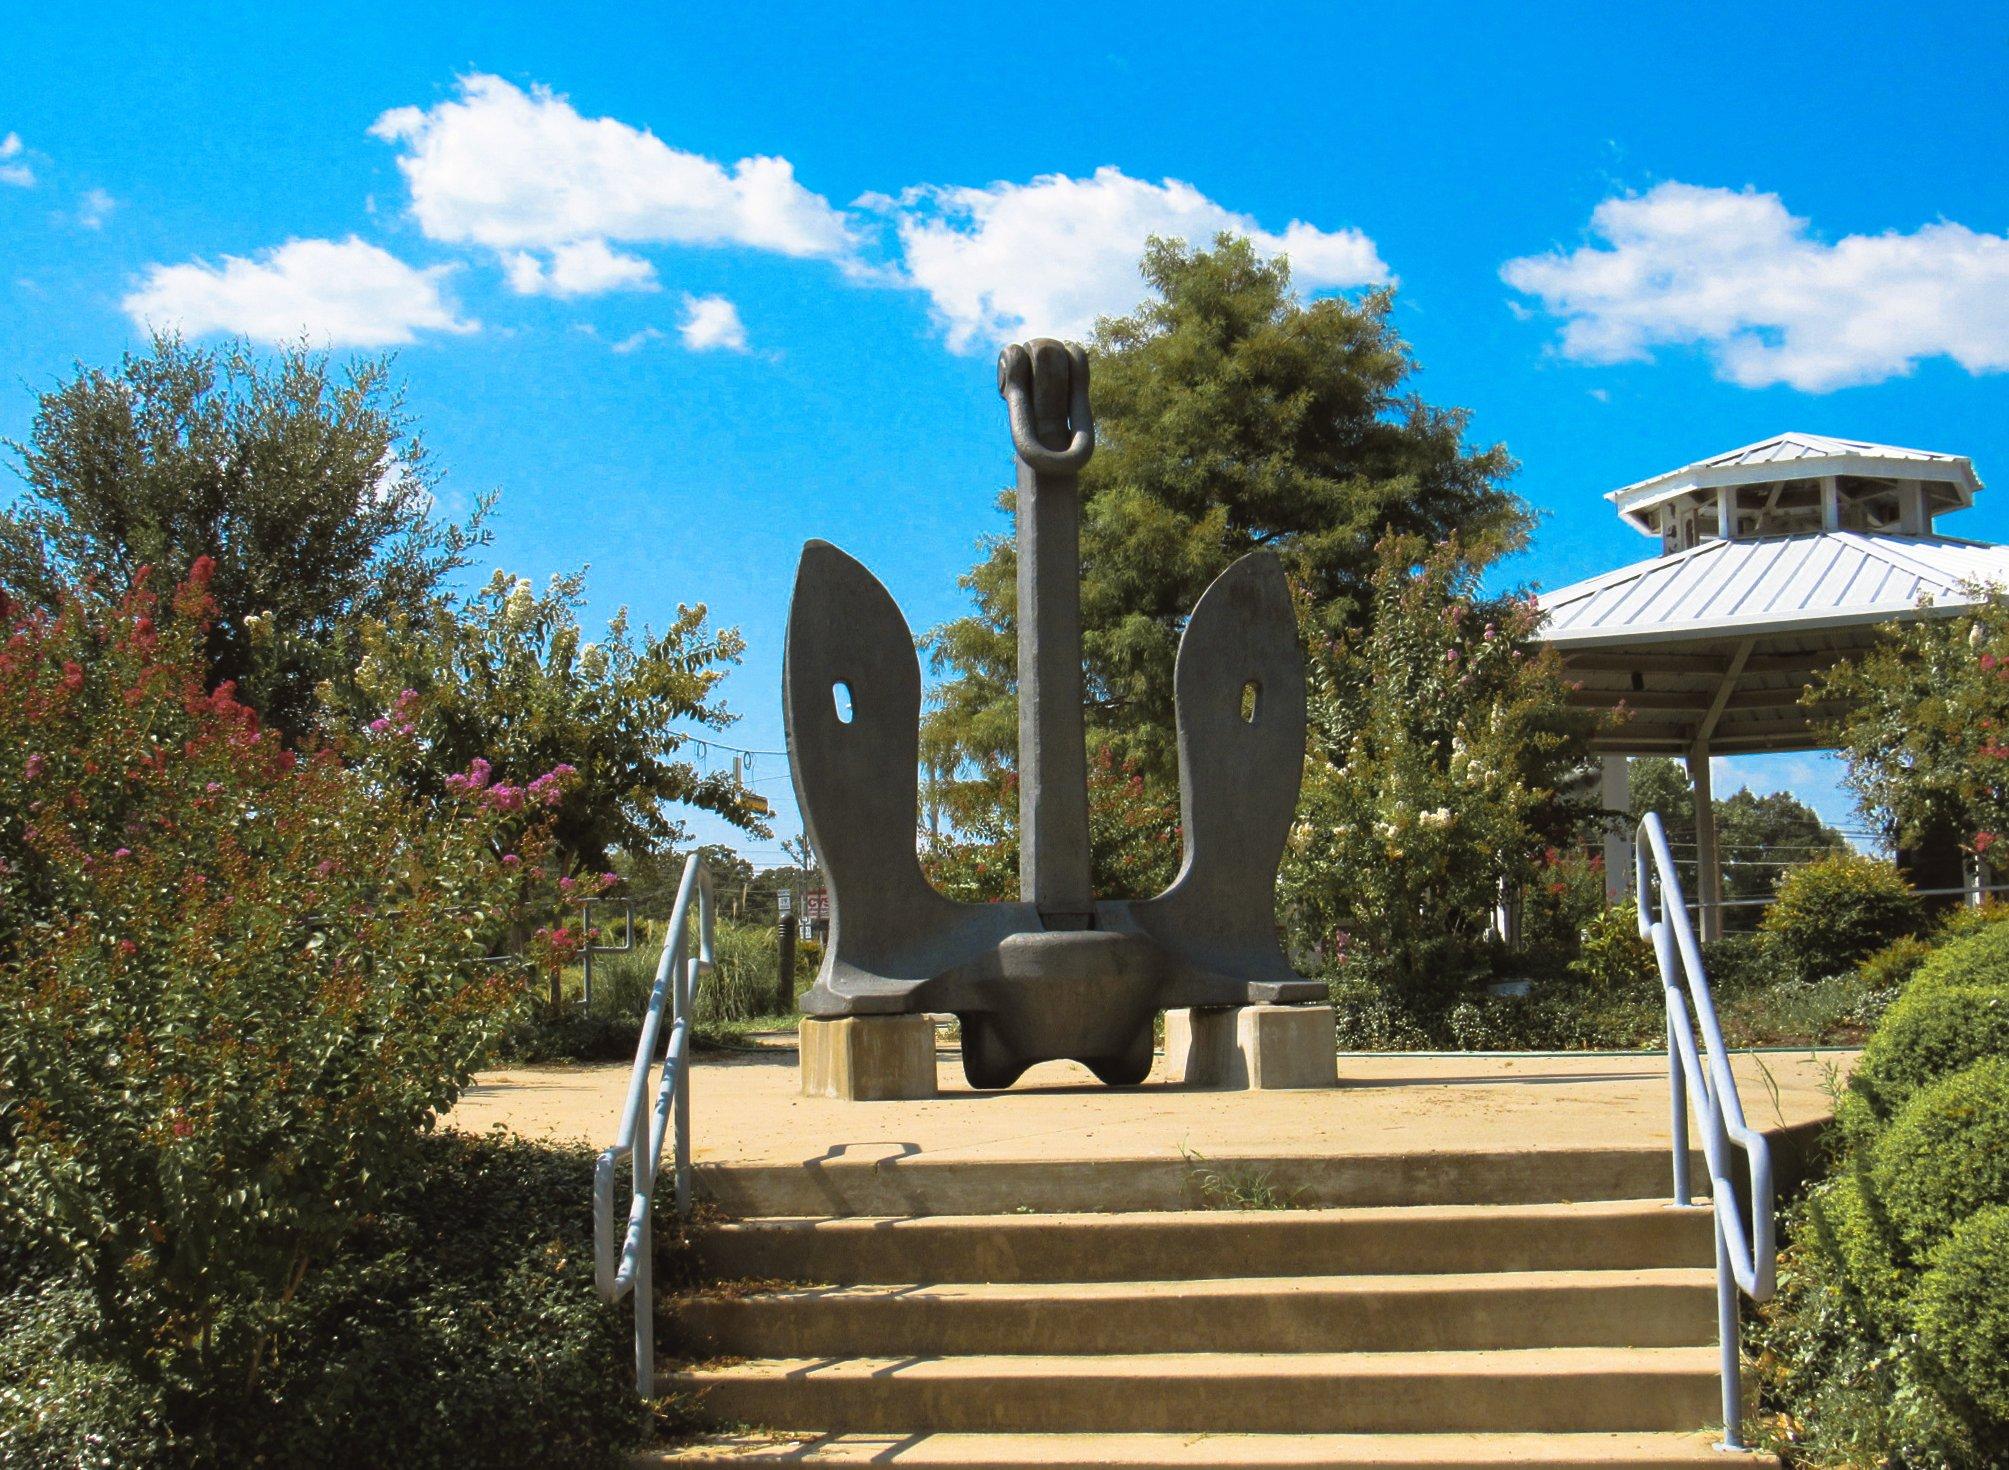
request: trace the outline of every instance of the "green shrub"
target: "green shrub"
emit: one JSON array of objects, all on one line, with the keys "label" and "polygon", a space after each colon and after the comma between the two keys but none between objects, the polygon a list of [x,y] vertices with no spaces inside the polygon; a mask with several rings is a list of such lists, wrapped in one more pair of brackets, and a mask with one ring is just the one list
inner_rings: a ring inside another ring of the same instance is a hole
[{"label": "green shrub", "polygon": [[1853,1177],[1819,1184],[1785,1219],[1787,1247],[1781,1255],[1776,1298],[1758,1309],[1751,1345],[1756,1355],[1763,1408],[1787,1431],[1765,1435],[1796,1467],[1936,1467],[1940,1470],[2000,1470],[1987,1425],[1979,1426],[1941,1390],[1945,1373],[1923,1358],[1901,1312],[1902,1277],[1890,1262],[1874,1207],[1863,1198]]},{"label": "green shrub", "polygon": [[1918,991],[1915,984],[1891,1008],[1866,1046],[1849,1080],[1849,1095],[1840,1114],[1848,1139],[1861,1146],[1919,1090],[1984,1058],[2009,1055],[2009,990],[1968,987]]},{"label": "green shrub", "polygon": [[1726,936],[1702,945],[1702,958],[1713,992],[1720,996],[1764,989],[1790,977],[1783,966],[1778,947],[1769,935],[1761,931]]},{"label": "green shrub", "polygon": [[1971,987],[2009,986],[2009,925],[1990,924],[1966,932],[1937,948],[1918,968],[1910,989],[1919,990]]},{"label": "green shrub", "polygon": [[1899,1264],[1899,1245],[1894,1230],[1864,1171],[1853,1170],[1813,1191],[1800,1214],[1813,1247],[1827,1256],[1835,1268],[1834,1274],[1862,1299],[1863,1304],[1878,1321],[1888,1324],[1898,1320],[1906,1281]]},{"label": "green shrub", "polygon": [[699,985],[695,1000],[694,1024],[700,1029],[775,1014],[778,1005],[779,943],[775,927],[719,921],[715,931],[715,966]]},{"label": "green shrub", "polygon": [[1891,943],[1848,978],[1869,1004],[1903,984],[1856,1067],[1841,1109],[1843,1145],[1838,1171],[1789,1213],[1776,1299],[1760,1311],[1756,1341],[1765,1405],[1785,1432],[1772,1443],[1796,1467],[1934,1467],[1938,1470],[1999,1470],[2009,1441],[2009,1299],[2001,1269],[2009,1254],[2009,985],[1973,983],[1999,976],[2009,927],[1992,922],[1956,928],[1954,940],[1927,954],[1917,942]]},{"label": "green shrub", "polygon": [[1334,1008],[1337,1046],[1342,1052],[1426,1050],[1432,1040],[1398,999],[1393,987],[1362,971],[1364,967],[1342,964],[1328,977],[1328,992]]},{"label": "green shrub", "polygon": [[1915,936],[1902,936],[1866,957],[1856,971],[1866,993],[1893,997],[1911,981],[1928,957],[1936,952],[1933,943]]},{"label": "green shrub", "polygon": [[90,1351],[99,1323],[91,1293],[83,1287],[30,1277],[12,1279],[0,1288],[0,1462],[14,1470],[146,1470],[167,1464],[170,1434],[161,1384]]},{"label": "green shrub", "polygon": [[[779,939],[772,926],[741,923],[721,918],[715,924],[713,970],[699,982],[695,997],[694,1024],[698,1029],[775,1014],[779,965]],[[645,1015],[660,958],[661,926],[651,924],[638,937],[634,950],[595,957],[592,1015],[632,1023]]]},{"label": "green shrub", "polygon": [[1998,1205],[1980,1212],[1956,1227],[1920,1280],[1915,1313],[1922,1345],[1972,1402],[2009,1434],[2009,1270],[2009,1206]]},{"label": "green shrub", "polygon": [[1942,942],[1964,937],[1981,931],[2009,919],[2009,904],[1989,895],[1981,904],[1972,906],[1963,904],[1947,911],[1936,926],[1935,935]]},{"label": "green shrub", "polygon": [[1962,1221],[1988,1205],[2009,1205],[2009,1057],[1997,1056],[1940,1079],[1916,1091],[1879,1137],[1873,1149],[1872,1175],[1877,1195],[1896,1233],[1916,1258],[1922,1258]]},{"label": "green shrub", "polygon": [[1658,966],[1652,942],[1638,932],[1638,907],[1629,899],[1598,911],[1583,928],[1578,957],[1568,965],[1571,973],[1593,990],[1608,993],[1642,992],[1651,996],[1661,990]]},{"label": "green shrub", "polygon": [[61,1283],[18,1282],[0,1305],[0,1462],[12,1467],[178,1467],[255,1465],[449,1467],[617,1466],[646,1429],[646,1412],[632,1393],[632,1342],[625,1311],[603,1305],[592,1292],[589,1151],[541,1146],[495,1134],[480,1140],[446,1133],[424,1140],[365,1225],[304,1285],[290,1309],[281,1352],[252,1391],[170,1395],[92,1353],[100,1334],[90,1293]]},{"label": "green shrub", "polygon": [[1719,1019],[1727,1044],[1737,1047],[1786,1044],[1809,1045],[1859,1039],[1866,1025],[1866,1012],[1871,1009],[1858,976],[1842,974],[1810,982],[1790,979],[1734,991],[1716,1000]]},{"label": "green shrub", "polygon": [[1786,968],[1803,980],[1814,980],[1852,970],[1859,962],[1894,939],[1916,931],[1921,918],[1917,900],[1908,882],[1892,863],[1851,853],[1825,858],[1790,870],[1780,881],[1776,899],[1764,914],[1763,930],[1774,938]]}]

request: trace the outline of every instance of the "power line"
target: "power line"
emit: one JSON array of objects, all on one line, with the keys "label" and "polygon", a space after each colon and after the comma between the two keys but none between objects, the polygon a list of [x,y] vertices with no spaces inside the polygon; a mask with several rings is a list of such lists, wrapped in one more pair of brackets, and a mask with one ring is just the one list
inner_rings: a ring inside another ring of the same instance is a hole
[{"label": "power line", "polygon": [[738,747],[714,740],[685,733],[680,733],[678,738],[687,743],[694,744],[710,750],[741,756],[787,758],[788,752],[784,750],[761,750]]}]

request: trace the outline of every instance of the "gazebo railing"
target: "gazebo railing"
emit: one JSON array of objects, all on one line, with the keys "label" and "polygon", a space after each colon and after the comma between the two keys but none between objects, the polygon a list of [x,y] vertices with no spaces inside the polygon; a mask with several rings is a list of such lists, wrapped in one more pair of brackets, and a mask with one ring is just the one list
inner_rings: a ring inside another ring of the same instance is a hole
[{"label": "gazebo railing", "polygon": [[[636,1386],[642,1398],[654,1395],[653,1208],[664,1143],[673,1135],[674,1205],[680,1217],[690,1208],[690,1163],[689,1042],[696,983],[712,968],[715,953],[712,880],[701,856],[687,861],[665,937],[638,1043],[616,1142],[598,1157],[594,1178],[595,1278],[598,1295],[611,1303],[632,1292],[634,1297]],[[631,1165],[622,1223],[617,1226],[616,1171],[623,1161]],[[657,1062],[662,1065],[652,1113],[645,1111]],[[697,953],[690,954],[691,919],[696,918]],[[667,1011],[670,1025],[665,1040],[662,1025]]]},{"label": "gazebo railing", "polygon": [[[1689,1117],[1691,1099],[1701,1133],[1714,1219],[1719,1343],[1725,1450],[1743,1450],[1739,1291],[1761,1303],[1774,1294],[1776,1265],[1775,1208],[1769,1140],[1746,1122],[1699,950],[1659,814],[1649,812],[1639,824],[1634,864],[1640,931],[1653,945],[1664,989],[1668,1038],[1674,1202],[1692,1204]],[[1743,1153],[1749,1190],[1742,1204],[1734,1180],[1733,1150]]]}]

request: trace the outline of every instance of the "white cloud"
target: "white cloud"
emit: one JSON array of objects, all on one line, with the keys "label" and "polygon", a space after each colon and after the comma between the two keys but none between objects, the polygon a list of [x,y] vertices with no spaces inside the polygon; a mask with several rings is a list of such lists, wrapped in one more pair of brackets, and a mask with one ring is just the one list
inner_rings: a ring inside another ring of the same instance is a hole
[{"label": "white cloud", "polygon": [[723,350],[742,353],[748,350],[747,335],[735,304],[723,296],[714,295],[699,297],[686,294],[683,298],[685,314],[678,328],[684,347],[691,351]]},{"label": "white cloud", "polygon": [[663,339],[665,335],[660,329],[648,325],[610,345],[610,351],[620,355],[630,354],[649,344]]},{"label": "white cloud", "polygon": [[1948,356],[1972,373],[2009,370],[2009,239],[1942,220],[1907,234],[1850,235],[1830,244],[1812,234],[1807,220],[1789,214],[1778,195],[1667,182],[1641,195],[1606,199],[1592,213],[1589,232],[1604,243],[1510,260],[1500,271],[1507,284],[1538,299],[1550,314],[1564,319],[1560,348],[1567,357],[1594,363],[1649,359],[1657,346],[1695,346],[1706,350],[1724,379],[1750,388],[1784,383],[1813,393],[1907,374],[1925,357]]},{"label": "white cloud", "polygon": [[469,332],[477,325],[459,320],[442,293],[442,280],[454,267],[414,268],[378,247],[352,236],[345,241],[294,240],[250,258],[225,255],[217,266],[201,261],[150,267],[141,284],[121,302],[129,317],[143,325],[174,327],[193,336],[223,331],[271,341],[302,336],[332,346],[375,347],[409,343],[422,331]]},{"label": "white cloud", "polygon": [[85,229],[94,230],[101,229],[106,220],[117,206],[117,201],[105,190],[95,187],[85,191],[80,198],[75,217],[78,224]]},{"label": "white cloud", "polygon": [[10,131],[0,138],[0,184],[21,187],[32,187],[36,181],[34,172],[24,158],[24,146],[18,134]]},{"label": "white cloud", "polygon": [[1144,295],[1137,265],[1150,236],[1179,237],[1203,247],[1223,230],[1248,235],[1263,253],[1288,253],[1297,285],[1313,291],[1387,283],[1392,277],[1370,237],[1353,228],[1328,231],[1294,220],[1280,233],[1263,230],[1251,216],[1232,212],[1181,181],[1153,184],[1106,165],[1087,179],[1048,174],[1024,184],[997,182],[986,188],[918,186],[894,200],[870,197],[862,202],[894,216],[908,279],[929,295],[956,352],[1034,332],[1076,338],[1086,335],[1098,315],[1128,313]]},{"label": "white cloud", "polygon": [[[847,258],[855,244],[844,214],[798,182],[785,158],[754,156],[728,165],[670,146],[648,131],[609,117],[583,117],[566,98],[540,86],[526,92],[500,77],[478,74],[460,78],[458,98],[426,108],[404,107],[381,114],[370,133],[400,148],[398,163],[411,190],[413,215],[428,238],[515,253],[505,263],[510,280],[574,295],[635,286],[640,259],[612,251],[607,243],[737,245],[799,257]],[[599,250],[602,270],[575,269],[571,291],[553,285],[565,272],[564,254],[589,248]],[[550,253],[548,268],[525,253]]]},{"label": "white cloud", "polygon": [[504,259],[505,276],[511,288],[520,294],[570,298],[619,290],[659,290],[654,265],[641,257],[612,249],[602,240],[592,239],[559,246],[552,252],[548,263],[531,252],[514,252]]}]

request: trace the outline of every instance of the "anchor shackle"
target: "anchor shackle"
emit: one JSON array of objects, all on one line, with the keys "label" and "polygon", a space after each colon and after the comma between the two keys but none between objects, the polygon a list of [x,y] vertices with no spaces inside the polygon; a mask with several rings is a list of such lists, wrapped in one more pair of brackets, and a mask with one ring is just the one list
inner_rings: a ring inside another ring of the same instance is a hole
[{"label": "anchor shackle", "polygon": [[1076,474],[1086,465],[1094,450],[1094,427],[1089,402],[1089,371],[1085,351],[1078,345],[1042,338],[1004,348],[998,361],[998,387],[1008,406],[1010,428],[1016,453],[1030,468],[1042,473]]}]

